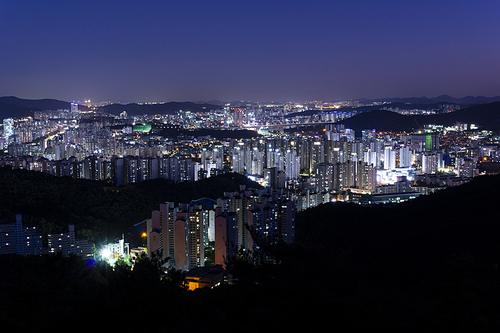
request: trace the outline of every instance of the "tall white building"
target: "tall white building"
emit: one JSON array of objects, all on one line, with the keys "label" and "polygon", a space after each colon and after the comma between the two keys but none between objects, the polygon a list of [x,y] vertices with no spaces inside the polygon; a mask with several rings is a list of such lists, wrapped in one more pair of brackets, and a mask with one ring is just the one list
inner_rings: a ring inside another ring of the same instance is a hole
[{"label": "tall white building", "polygon": [[441,154],[440,152],[433,151],[431,152],[424,152],[422,155],[422,172],[428,174],[434,174],[438,172],[438,167],[440,166]]},{"label": "tall white building", "polygon": [[409,148],[408,146],[404,146],[399,149],[399,166],[402,168],[411,167],[412,163],[412,153]]},{"label": "tall white building", "polygon": [[379,159],[377,157],[377,152],[371,151],[371,149],[367,150],[369,151],[364,152],[364,162],[370,165],[378,166],[377,165],[377,163]]},{"label": "tall white building", "polygon": [[285,168],[286,174],[286,178],[289,179],[296,179],[299,177],[300,173],[300,157],[299,155],[298,157],[296,152],[292,150],[288,150],[285,155],[286,162]]},{"label": "tall white building", "polygon": [[239,147],[235,147],[233,150],[232,157],[232,167],[234,172],[240,173],[244,173],[245,169],[244,151]]},{"label": "tall white building", "polygon": [[14,120],[11,118],[7,118],[3,120],[3,122],[4,136],[6,140],[6,144],[10,143],[9,142],[9,138],[14,135]]},{"label": "tall white building", "polygon": [[394,170],[396,166],[396,155],[394,149],[393,151],[391,147],[386,147],[384,151],[384,169],[390,170]]}]

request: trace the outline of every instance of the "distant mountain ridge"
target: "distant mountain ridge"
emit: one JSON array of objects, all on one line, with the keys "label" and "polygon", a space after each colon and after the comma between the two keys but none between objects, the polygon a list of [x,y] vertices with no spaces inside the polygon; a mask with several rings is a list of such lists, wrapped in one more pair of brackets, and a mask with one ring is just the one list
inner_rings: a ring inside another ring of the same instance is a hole
[{"label": "distant mountain ridge", "polygon": [[161,114],[173,114],[176,112],[181,110],[195,112],[208,112],[212,110],[220,109],[220,106],[205,103],[201,104],[190,102],[166,102],[168,103],[148,104],[139,104],[135,103],[123,104],[113,104],[101,107],[99,111],[115,115],[118,115],[125,110],[129,116],[133,116],[146,114],[150,115]]},{"label": "distant mountain ridge", "polygon": [[45,109],[49,110],[54,109],[58,109],[69,108],[71,103],[69,102],[59,100],[55,99],[23,99],[13,96],[5,96],[0,98],[0,102],[11,105],[32,109],[37,109],[41,110]]},{"label": "distant mountain ridge", "polygon": [[444,94],[439,96],[431,98],[424,97],[398,98],[393,98],[371,99],[361,99],[361,101],[384,102],[393,102],[416,104],[428,104],[441,103],[441,102],[458,104],[464,106],[469,106],[481,104],[491,103],[495,102],[500,101],[500,96],[489,97],[481,96],[468,96],[461,98],[457,98]]},{"label": "distant mountain ridge", "polygon": [[432,115],[408,116],[385,110],[376,110],[362,113],[350,118],[342,120],[339,124],[344,124],[346,127],[354,129],[358,134],[364,129],[375,129],[378,131],[404,131],[409,132],[416,129],[421,128],[426,124],[437,124],[447,126],[452,126],[458,122],[478,125],[480,129],[492,130],[496,132],[500,131],[500,102],[493,102],[495,103],[483,104],[466,108],[452,112]]},{"label": "distant mountain ridge", "polygon": [[[453,105],[458,108],[461,105],[454,103],[447,102],[443,102],[428,104],[411,104],[399,102],[391,102],[391,103],[380,105],[370,105],[353,108],[354,107],[345,107],[333,110],[336,112],[350,112],[354,110],[358,112],[366,112],[385,109],[387,108],[403,110],[412,110],[416,109],[421,110],[447,110],[446,106]],[[329,109],[313,109],[299,112],[295,112],[285,115],[285,118],[289,118],[297,116],[304,116],[333,112]]]},{"label": "distant mountain ridge", "polygon": [[[169,102],[160,104],[139,104],[135,103],[123,104],[112,104],[99,108],[99,111],[117,115],[124,111],[131,116],[146,114],[171,114],[181,110],[196,112],[205,112],[221,108],[218,105],[205,103],[179,102]],[[72,103],[55,99],[23,99],[13,96],[0,97],[0,119],[25,117],[33,114],[33,111],[47,110],[70,109]],[[85,105],[79,105],[79,110],[89,110]]]},{"label": "distant mountain ridge", "polygon": [[[28,99],[23,99],[13,96],[6,96],[4,97],[0,97],[0,119],[8,118],[13,117],[23,117],[32,115],[33,111],[46,110],[71,109],[70,108],[71,103],[54,99],[36,99],[32,100]],[[81,106],[80,109],[87,107]]]}]

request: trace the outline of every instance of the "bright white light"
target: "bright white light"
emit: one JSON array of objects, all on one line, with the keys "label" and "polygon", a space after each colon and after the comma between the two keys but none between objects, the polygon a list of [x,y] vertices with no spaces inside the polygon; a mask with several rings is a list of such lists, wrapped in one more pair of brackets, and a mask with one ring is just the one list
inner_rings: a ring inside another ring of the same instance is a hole
[{"label": "bright white light", "polygon": [[103,258],[107,258],[111,257],[112,253],[110,249],[106,248],[102,250],[101,254]]}]

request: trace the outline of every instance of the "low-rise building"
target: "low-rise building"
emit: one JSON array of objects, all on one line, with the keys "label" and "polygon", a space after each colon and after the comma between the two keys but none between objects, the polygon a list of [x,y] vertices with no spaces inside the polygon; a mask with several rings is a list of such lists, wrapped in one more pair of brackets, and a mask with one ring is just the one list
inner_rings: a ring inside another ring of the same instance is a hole
[{"label": "low-rise building", "polygon": [[41,233],[37,232],[36,227],[32,226],[23,226],[22,221],[22,217],[19,213],[16,217],[16,222],[0,224],[0,254],[38,255],[41,255],[43,251],[42,241],[42,237]]},{"label": "low-rise building", "polygon": [[185,280],[188,285],[188,290],[194,290],[200,288],[212,288],[221,285],[224,281],[224,276],[225,270],[219,265],[209,267],[197,267],[188,271],[185,276]]}]

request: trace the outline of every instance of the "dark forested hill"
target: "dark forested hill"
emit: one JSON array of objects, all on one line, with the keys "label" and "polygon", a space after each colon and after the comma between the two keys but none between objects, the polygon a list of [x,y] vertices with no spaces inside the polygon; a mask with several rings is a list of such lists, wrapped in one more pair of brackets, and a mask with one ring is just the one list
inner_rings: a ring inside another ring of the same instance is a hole
[{"label": "dark forested hill", "polygon": [[117,187],[108,187],[103,183],[65,177],[56,177],[38,172],[23,170],[13,170],[9,168],[1,167],[0,175],[0,220],[7,221],[13,221],[16,214],[21,213],[25,222],[41,226],[46,233],[48,229],[55,230],[67,230],[67,224],[74,224],[77,232],[84,236],[99,240],[116,237],[127,231],[134,224],[150,217],[152,210],[159,209],[159,204],[168,201],[179,203],[188,203],[193,200],[205,197],[216,199],[222,196],[224,191],[235,191],[244,184],[250,187],[259,185],[250,181],[244,176],[232,173],[210,178],[196,182],[173,183],[164,179],[156,179],[140,183]]},{"label": "dark forested hill", "polygon": [[451,188],[398,205],[370,207],[347,203],[333,203],[320,206],[300,213],[297,220],[297,238],[307,243],[317,242],[327,245],[330,251],[352,250],[353,255],[363,261],[402,263],[402,262],[427,263],[443,260],[454,254],[458,255],[470,253],[492,264],[500,261],[500,244],[497,240],[497,236],[500,232],[496,208],[500,183],[500,175],[476,177],[472,182],[456,187]]},{"label": "dark forested hill", "polygon": [[63,101],[52,99],[40,99],[38,100],[22,99],[12,96],[7,96],[3,97],[0,97],[0,119],[14,117],[23,117],[32,115],[34,111],[43,110],[47,110],[70,109],[70,105],[71,103]]},{"label": "dark forested hill", "polygon": [[419,123],[441,124],[447,126],[453,125],[458,122],[478,125],[480,129],[492,130],[496,132],[500,131],[500,102],[494,102],[496,103],[483,104],[459,110],[454,112],[448,113],[425,116],[420,116],[416,117]]},{"label": "dark forested hill", "polygon": [[158,134],[165,137],[191,136],[197,137],[204,136],[209,136],[213,138],[221,140],[229,138],[240,139],[244,139],[258,137],[261,135],[256,131],[248,130],[247,129],[233,130],[203,129],[205,128],[199,129],[191,130],[178,127],[179,128],[169,128],[161,129]]},{"label": "dark forested hill", "polygon": [[478,125],[480,129],[492,130],[497,132],[500,131],[500,102],[478,105],[473,107],[467,108],[452,112],[433,115],[417,116],[407,116],[389,111],[379,110],[362,113],[353,117],[338,122],[343,124],[348,128],[352,128],[358,133],[365,129],[375,129],[378,131],[404,131],[409,132],[415,129],[421,128],[426,124],[435,124],[448,126],[452,126],[458,122],[470,124],[472,123]]},{"label": "dark forested hill", "polygon": [[375,129],[378,131],[410,131],[414,128],[419,128],[413,117],[409,116],[401,115],[395,112],[383,110],[374,110],[376,111],[365,112],[339,122],[340,124],[344,124],[346,128],[350,128],[355,130],[356,135],[360,136],[361,131],[367,129]]}]

